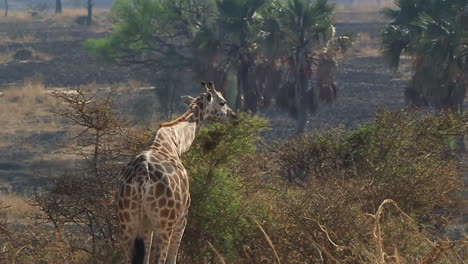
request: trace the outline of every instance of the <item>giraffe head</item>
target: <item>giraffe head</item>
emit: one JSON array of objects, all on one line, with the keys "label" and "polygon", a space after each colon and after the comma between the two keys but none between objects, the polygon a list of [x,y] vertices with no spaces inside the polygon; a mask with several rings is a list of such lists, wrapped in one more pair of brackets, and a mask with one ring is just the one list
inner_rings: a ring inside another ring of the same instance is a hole
[{"label": "giraffe head", "polygon": [[205,82],[201,83],[204,92],[196,98],[188,96],[183,96],[182,98],[185,103],[189,105],[196,104],[200,112],[202,119],[215,122],[219,122],[234,121],[237,117],[234,111],[227,105],[227,100],[223,97],[222,93],[216,90],[213,82],[209,82],[208,86]]}]

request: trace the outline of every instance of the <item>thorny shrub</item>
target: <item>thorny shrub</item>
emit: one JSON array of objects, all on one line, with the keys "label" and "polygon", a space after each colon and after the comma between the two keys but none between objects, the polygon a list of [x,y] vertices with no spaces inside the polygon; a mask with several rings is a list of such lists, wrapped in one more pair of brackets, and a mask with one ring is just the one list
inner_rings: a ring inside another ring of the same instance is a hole
[{"label": "thorny shrub", "polygon": [[[291,259],[308,262],[331,263],[341,262],[374,263],[414,263],[427,258],[435,249],[439,263],[460,263],[459,254],[467,256],[467,243],[447,243],[448,252],[443,253],[436,244],[428,241],[443,239],[445,224],[461,214],[461,209],[453,195],[462,188],[462,173],[457,154],[451,151],[451,141],[466,134],[464,117],[448,113],[433,115],[410,112],[406,110],[394,111],[381,111],[376,114],[374,119],[357,130],[340,129],[311,132],[297,139],[280,142],[268,148],[270,157],[277,164],[276,171],[291,184],[275,196],[274,215],[279,218],[267,229],[277,242],[277,249],[285,262]],[[377,242],[375,231],[377,225],[375,214],[386,199],[391,199],[398,211],[387,210],[379,213],[381,234]],[[409,212],[412,217],[402,217],[403,212]]]}]

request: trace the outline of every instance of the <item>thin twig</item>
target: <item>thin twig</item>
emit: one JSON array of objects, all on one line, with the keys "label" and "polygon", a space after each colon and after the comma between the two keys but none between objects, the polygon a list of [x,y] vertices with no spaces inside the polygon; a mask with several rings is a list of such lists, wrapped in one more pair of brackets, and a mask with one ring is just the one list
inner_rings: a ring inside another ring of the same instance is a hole
[{"label": "thin twig", "polygon": [[222,256],[212,244],[208,241],[207,242],[208,244],[211,249],[215,254],[222,264],[226,264],[226,263]]},{"label": "thin twig", "polygon": [[281,263],[279,257],[271,240],[265,231],[256,219],[254,219],[255,222],[261,231],[264,235],[275,256],[278,264],[280,264]]}]

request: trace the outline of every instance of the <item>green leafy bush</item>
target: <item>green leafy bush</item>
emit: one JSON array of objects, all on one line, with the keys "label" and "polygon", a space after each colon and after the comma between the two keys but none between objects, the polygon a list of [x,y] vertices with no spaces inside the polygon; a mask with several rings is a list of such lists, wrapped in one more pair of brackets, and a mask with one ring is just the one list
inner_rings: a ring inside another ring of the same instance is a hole
[{"label": "green leafy bush", "polygon": [[183,241],[183,251],[187,258],[188,263],[206,263],[213,253],[209,246],[208,241],[228,260],[235,260],[247,240],[257,232],[253,218],[260,216],[265,213],[261,205],[251,203],[246,194],[248,188],[236,174],[242,158],[256,151],[256,143],[260,138],[259,133],[266,128],[266,120],[247,114],[241,114],[237,123],[233,125],[215,124],[201,128],[198,136],[190,151],[183,159],[191,179],[191,204],[188,224]]}]

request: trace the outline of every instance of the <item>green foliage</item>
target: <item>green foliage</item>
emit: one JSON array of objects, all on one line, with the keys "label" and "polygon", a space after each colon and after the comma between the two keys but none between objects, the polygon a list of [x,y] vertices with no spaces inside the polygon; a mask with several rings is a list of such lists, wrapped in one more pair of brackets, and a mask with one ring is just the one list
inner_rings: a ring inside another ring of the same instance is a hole
[{"label": "green foliage", "polygon": [[[305,125],[307,110],[314,111],[317,106],[312,92],[307,93],[312,73],[317,70],[317,81],[320,92],[320,99],[330,103],[336,96],[335,74],[337,69],[336,50],[345,51],[352,41],[349,37],[336,38],[332,20],[334,5],[326,0],[307,1],[303,0],[277,1],[269,0],[176,0],[117,0],[113,6],[111,16],[115,25],[113,33],[105,38],[88,40],[85,45],[92,55],[103,61],[126,65],[135,66],[149,70],[150,82],[157,86],[161,103],[169,102],[173,105],[174,98],[179,97],[173,90],[180,86],[180,76],[186,76],[201,80],[212,80],[222,92],[231,91],[227,86],[234,84],[227,78],[235,74],[237,93],[229,93],[236,96],[236,108],[257,112],[259,106],[268,107],[274,98],[296,117],[300,113],[306,113],[301,117],[302,126]],[[293,76],[295,80],[280,80],[283,75]],[[304,98],[300,103],[298,98]]]},{"label": "green foliage", "polygon": [[[177,21],[177,17],[170,5],[169,1],[137,0],[118,0],[112,5],[111,17],[112,21],[116,24],[113,33],[108,37],[100,39],[90,39],[85,43],[85,47],[95,56],[105,61],[115,62],[125,64],[141,64],[153,65],[156,63],[169,63],[166,56],[170,57],[176,55],[175,51],[171,48],[164,48],[165,41],[169,41],[169,37],[167,32],[174,31],[177,23],[172,22]],[[165,56],[158,56],[161,58],[156,58],[154,52]]]},{"label": "green foliage", "polygon": [[[279,16],[280,20],[280,23],[291,41],[295,43],[301,43],[312,46],[316,45],[320,35],[325,33],[331,25],[332,16],[334,9],[334,5],[325,0],[310,1],[298,0],[292,0],[287,2]],[[311,48],[310,47],[303,47],[305,48]]]},{"label": "green foliage", "polygon": [[[276,98],[277,104],[298,120],[298,132],[301,133],[305,128],[308,112],[313,113],[317,108],[320,101],[330,103],[336,98],[337,88],[334,82],[338,64],[337,65],[338,52],[345,52],[352,43],[352,38],[348,36],[335,37],[335,29],[332,24],[332,19],[335,5],[327,0],[310,1],[306,0],[290,0],[288,1],[275,1],[272,7],[265,10],[263,15],[265,19],[262,26],[263,35],[262,48],[268,64],[273,65],[279,61],[283,61],[282,67],[289,79],[283,81],[271,80],[279,73],[271,72],[265,77],[257,73],[254,78],[264,77],[261,83],[268,83],[268,90],[274,94],[271,98]],[[310,83],[315,77],[317,84],[310,87]],[[319,101],[314,95],[319,94]],[[318,88],[318,94],[313,90]]]},{"label": "green foliage", "polygon": [[258,38],[258,26],[261,18],[258,14],[271,0],[218,0],[217,4],[219,15],[218,17],[221,29],[232,38],[232,44],[244,48],[253,44]]},{"label": "green foliage", "polygon": [[415,69],[413,82],[407,90],[406,96],[414,103],[418,105],[430,105],[440,109],[448,107],[458,110],[462,107],[464,95],[467,88],[466,84],[468,63],[467,55],[468,31],[465,25],[468,14],[468,3],[463,0],[431,1],[412,0],[400,0],[396,2],[398,10],[388,9],[383,10],[384,15],[393,20],[383,31],[382,38],[383,55],[391,69],[397,69],[400,63],[400,56],[404,53],[413,57]]},{"label": "green foliage", "polygon": [[190,47],[193,36],[199,29],[201,24],[207,20],[207,15],[211,11],[202,9],[210,5],[208,0],[191,1],[187,0],[164,0],[160,1],[150,0],[116,0],[112,7],[111,18],[115,26],[111,35],[100,39],[89,39],[85,44],[85,48],[94,56],[103,62],[114,63],[127,66],[133,66],[133,68],[145,82],[151,82],[156,88],[157,96],[165,114],[165,118],[170,118],[175,108],[176,99],[181,95],[184,86],[179,84],[186,80],[184,76],[190,76],[188,72],[192,63]]},{"label": "green foliage", "polygon": [[189,222],[183,239],[184,251],[193,262],[204,263],[203,258],[212,254],[207,242],[212,243],[228,260],[234,260],[237,252],[241,252],[244,242],[257,231],[252,217],[260,217],[265,214],[265,209],[257,204],[252,204],[247,200],[246,191],[249,187],[244,185],[239,177],[235,176],[241,157],[254,153],[259,139],[259,133],[266,128],[267,120],[247,114],[241,114],[238,122],[234,125],[214,124],[201,129],[195,143],[183,159],[191,179],[191,208],[189,212]]},{"label": "green foliage", "polygon": [[214,123],[207,127],[202,127],[199,132],[196,142],[192,145],[191,150],[186,156],[185,163],[186,161],[190,168],[190,164],[195,164],[203,160],[208,161],[210,167],[221,165],[231,164],[235,161],[237,156],[242,155],[246,155],[252,153],[256,148],[254,143],[261,139],[258,133],[266,129],[267,121],[257,116],[253,116],[248,113],[241,113],[239,119],[235,124],[229,125],[218,123]]}]

